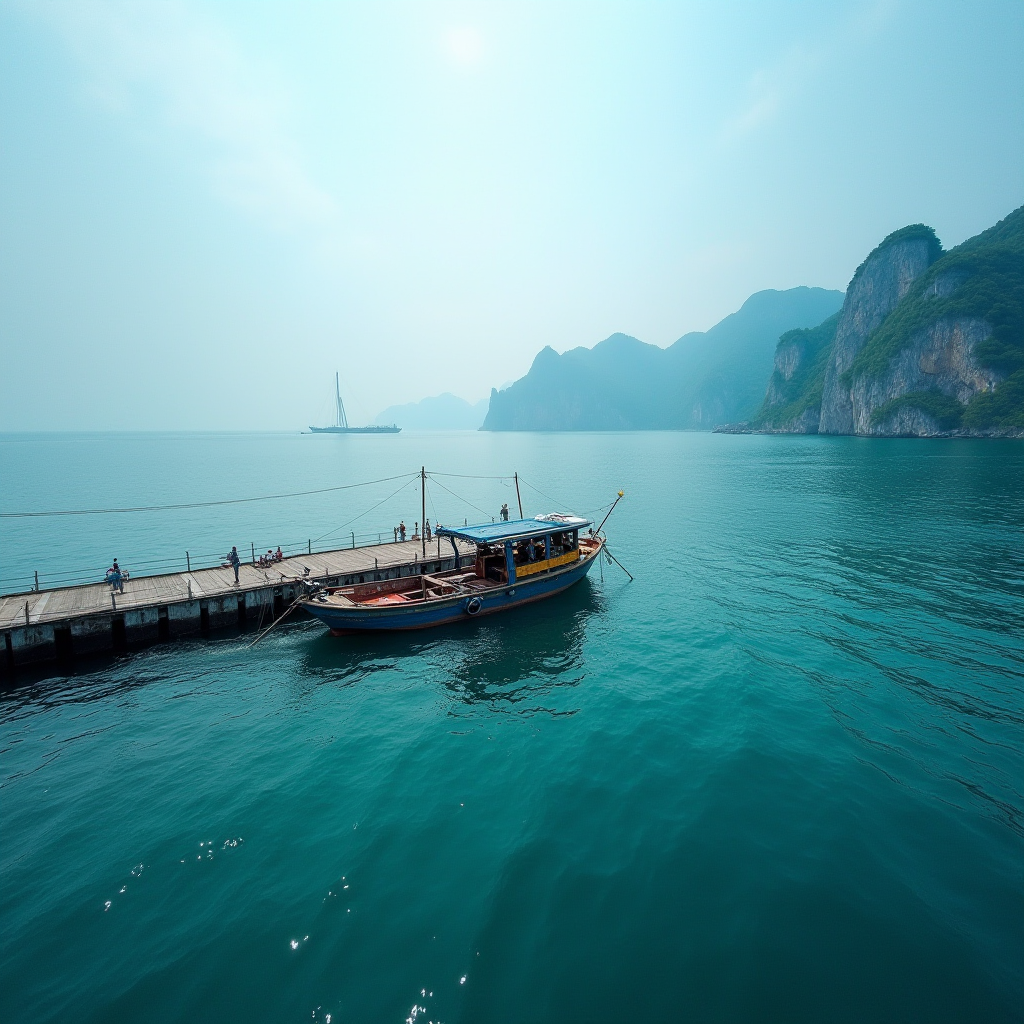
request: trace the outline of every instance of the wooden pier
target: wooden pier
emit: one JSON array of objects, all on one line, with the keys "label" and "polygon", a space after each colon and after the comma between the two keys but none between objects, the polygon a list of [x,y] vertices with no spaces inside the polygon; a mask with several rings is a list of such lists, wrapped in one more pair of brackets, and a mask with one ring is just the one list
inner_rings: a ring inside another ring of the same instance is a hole
[{"label": "wooden pier", "polygon": [[[298,595],[301,582],[306,579],[334,587],[441,571],[456,566],[450,541],[427,543],[425,559],[420,540],[351,548],[294,556],[269,566],[241,564],[237,586],[232,568],[216,568],[132,578],[125,582],[123,593],[112,592],[110,584],[99,583],[0,596],[0,628],[5,650],[0,651],[0,672],[8,675],[25,666],[56,662],[67,664],[79,656],[127,649],[222,628],[272,622]],[[460,558],[473,555],[473,546],[460,543]]]}]

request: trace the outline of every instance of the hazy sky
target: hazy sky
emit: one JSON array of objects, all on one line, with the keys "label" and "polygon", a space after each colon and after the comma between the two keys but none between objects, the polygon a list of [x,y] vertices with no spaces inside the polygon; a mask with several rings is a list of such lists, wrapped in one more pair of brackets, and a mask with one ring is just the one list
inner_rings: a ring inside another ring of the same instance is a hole
[{"label": "hazy sky", "polygon": [[539,348],[590,345],[618,330],[660,345],[717,322],[756,290],[805,284],[844,288],[857,264],[886,233],[911,221],[931,223],[948,248],[1024,203],[1024,3],[1002,3],[405,3],[2,3],[0,20],[0,429],[298,428],[321,416],[336,368],[353,422],[366,422],[383,407],[448,390],[474,401],[526,371]]}]

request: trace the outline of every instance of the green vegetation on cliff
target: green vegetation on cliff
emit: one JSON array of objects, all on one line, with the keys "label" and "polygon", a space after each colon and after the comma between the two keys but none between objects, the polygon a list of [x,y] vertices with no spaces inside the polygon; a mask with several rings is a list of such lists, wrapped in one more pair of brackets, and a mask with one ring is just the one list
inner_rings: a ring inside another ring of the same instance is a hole
[{"label": "green vegetation on cliff", "polygon": [[943,250],[940,242],[933,228],[921,223],[906,226],[890,233],[868,255],[857,268],[850,283],[850,287],[857,280],[870,260],[892,245],[902,242],[917,239],[925,240],[929,247],[929,262],[933,263],[941,257]]},{"label": "green vegetation on cliff", "polygon": [[[1020,208],[992,227],[941,256],[914,283],[901,302],[870,337],[843,378],[849,381],[856,377],[882,375],[896,355],[913,342],[914,336],[941,320],[981,319],[993,327],[991,335],[974,347],[977,363],[1008,377],[991,393],[977,394],[964,412],[963,425],[979,429],[1023,425],[1022,382],[1016,375],[1024,368],[1024,207]],[[899,400],[923,409],[922,398],[908,395]]]},{"label": "green vegetation on cliff", "polygon": [[799,350],[799,364],[788,381],[776,367],[773,373],[767,394],[776,396],[773,405],[768,405],[768,395],[752,422],[752,426],[760,428],[776,428],[795,421],[809,409],[820,407],[826,366],[839,321],[840,311],[838,311],[816,327],[788,331],[780,337],[776,352],[792,346]]},{"label": "green vegetation on cliff", "polygon": [[909,393],[892,400],[874,410],[871,416],[872,425],[877,425],[886,421],[895,413],[904,408],[918,409],[934,419],[941,430],[952,430],[961,426],[964,407],[955,397],[945,394],[935,389]]},{"label": "green vegetation on cliff", "polygon": [[992,392],[983,392],[976,395],[966,407],[954,397],[934,389],[905,394],[874,410],[870,419],[874,425],[883,423],[902,408],[912,408],[920,410],[933,418],[941,431],[962,428],[982,430],[1024,428],[1024,368],[1011,375]]},{"label": "green vegetation on cliff", "polygon": [[997,386],[994,392],[980,393],[973,398],[963,413],[963,426],[974,429],[993,429],[1024,428],[1024,369],[1020,369]]}]

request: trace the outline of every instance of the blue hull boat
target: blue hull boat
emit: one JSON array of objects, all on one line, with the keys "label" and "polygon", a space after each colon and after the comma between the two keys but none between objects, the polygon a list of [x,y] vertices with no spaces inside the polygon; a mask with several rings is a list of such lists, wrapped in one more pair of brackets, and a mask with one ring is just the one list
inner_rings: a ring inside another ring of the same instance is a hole
[{"label": "blue hull boat", "polygon": [[[456,553],[454,570],[339,588],[316,588],[301,606],[328,626],[334,635],[366,631],[387,631],[421,629],[457,622],[514,608],[561,593],[584,577],[601,554],[605,542],[599,534],[580,535],[592,522],[575,516],[553,515],[456,529],[438,528],[436,536],[449,538]],[[461,567],[456,539],[477,544],[474,565]]]}]

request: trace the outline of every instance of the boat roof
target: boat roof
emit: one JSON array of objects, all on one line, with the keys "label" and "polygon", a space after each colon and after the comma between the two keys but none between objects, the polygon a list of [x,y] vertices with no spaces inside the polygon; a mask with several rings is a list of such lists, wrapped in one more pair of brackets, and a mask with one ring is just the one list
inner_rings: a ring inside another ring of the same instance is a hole
[{"label": "boat roof", "polygon": [[461,528],[439,527],[435,532],[435,536],[449,536],[459,538],[478,544],[488,544],[540,536],[549,533],[571,530],[580,530],[592,525],[592,521],[582,517],[558,514],[548,514],[534,518],[466,526]]}]

